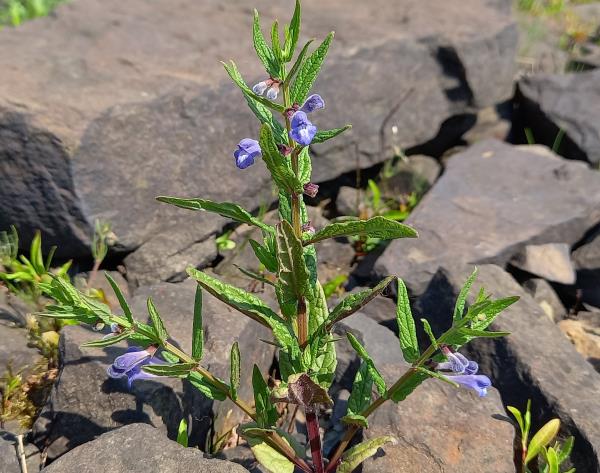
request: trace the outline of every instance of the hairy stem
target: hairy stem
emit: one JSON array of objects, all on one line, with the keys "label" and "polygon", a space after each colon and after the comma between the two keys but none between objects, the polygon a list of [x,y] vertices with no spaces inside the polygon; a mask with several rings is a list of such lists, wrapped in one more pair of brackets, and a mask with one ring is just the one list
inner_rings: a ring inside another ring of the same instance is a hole
[{"label": "hairy stem", "polygon": [[314,468],[315,473],[324,473],[324,467],[320,431],[318,417],[314,408],[306,408],[305,411],[308,436]]}]

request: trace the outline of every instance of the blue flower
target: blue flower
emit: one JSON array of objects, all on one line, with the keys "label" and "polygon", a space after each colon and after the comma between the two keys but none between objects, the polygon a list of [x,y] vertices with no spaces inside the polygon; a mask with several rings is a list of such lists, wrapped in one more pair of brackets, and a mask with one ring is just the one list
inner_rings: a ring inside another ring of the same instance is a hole
[{"label": "blue flower", "polygon": [[[139,347],[130,347],[124,354],[116,358],[111,366],[108,366],[107,373],[110,377],[115,379],[127,377],[129,389],[131,388],[133,381],[139,379],[147,379],[157,377],[154,375],[143,371],[142,366],[150,364],[153,354],[156,350],[145,350]],[[152,364],[165,364],[160,360],[154,359]]]},{"label": "blue flower", "polygon": [[325,103],[321,96],[317,94],[312,94],[314,95],[309,96],[300,109],[302,111],[306,113],[311,113],[319,109],[324,109]]},{"label": "blue flower", "polygon": [[492,384],[489,378],[484,375],[478,375],[478,364],[474,361],[468,359],[463,355],[457,352],[452,352],[449,347],[443,347],[442,352],[446,357],[448,361],[437,364],[436,369],[440,371],[450,372],[446,376],[447,379],[468,388],[474,389],[481,398],[487,394],[487,390]]},{"label": "blue flower", "polygon": [[460,375],[448,376],[449,380],[457,383],[467,388],[472,389],[476,391],[480,397],[486,396],[487,392],[487,388],[491,387],[492,383],[488,377],[484,375],[468,374],[470,375]]},{"label": "blue flower", "polygon": [[261,156],[262,152],[258,141],[249,138],[245,138],[239,142],[238,147],[234,153],[234,157],[236,162],[236,166],[240,169],[244,169],[255,163],[254,162],[255,158]]},{"label": "blue flower", "polygon": [[476,374],[478,370],[478,365],[475,361],[469,360],[463,355],[459,353],[445,353],[448,360],[447,362],[438,363],[437,368],[439,370],[444,370],[451,371],[457,374]]},{"label": "blue flower", "polygon": [[270,85],[269,81],[261,81],[253,86],[252,89],[255,94],[259,95],[263,95],[266,90],[270,87]]},{"label": "blue flower", "polygon": [[310,122],[305,112],[299,110],[292,116],[290,135],[293,140],[304,146],[308,146],[312,141],[317,131],[317,127]]},{"label": "blue flower", "polygon": [[279,83],[277,82],[273,82],[273,83],[268,89],[266,93],[266,97],[270,100],[276,100],[279,92]]}]

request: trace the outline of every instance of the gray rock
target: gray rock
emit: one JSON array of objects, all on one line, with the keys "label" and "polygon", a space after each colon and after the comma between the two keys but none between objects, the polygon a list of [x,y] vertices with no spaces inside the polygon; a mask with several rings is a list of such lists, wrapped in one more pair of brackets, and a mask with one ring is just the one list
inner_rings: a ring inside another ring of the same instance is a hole
[{"label": "gray rock", "polygon": [[11,441],[0,438],[0,471],[7,473],[21,473],[21,468],[14,443]]},{"label": "gray rock", "polygon": [[193,448],[185,448],[165,437],[161,432],[146,424],[132,424],[104,434],[94,441],[82,445],[68,453],[41,471],[45,473],[95,473],[99,471],[110,471],[116,473],[146,473],[150,471],[159,471],[163,473],[177,473],[185,471],[192,473],[239,473],[248,472],[244,467],[226,461],[204,458],[202,452]]},{"label": "gray rock", "polygon": [[381,185],[386,196],[392,198],[396,198],[414,192],[420,196],[426,193],[433,185],[441,173],[441,166],[435,158],[423,155],[414,155],[408,157],[406,161],[401,161],[394,169],[395,173],[391,178],[382,181]]},{"label": "gray rock", "polygon": [[527,245],[510,260],[510,264],[520,269],[550,281],[568,285],[574,284],[576,279],[575,269],[574,269],[570,254],[570,245],[562,243],[549,243],[540,245]]},{"label": "gray rock", "polygon": [[555,322],[559,321],[565,317],[567,311],[551,285],[546,280],[537,278],[533,278],[525,282],[523,285],[526,290],[533,299],[538,303],[549,318]]},{"label": "gray rock", "polygon": [[[0,431],[0,471],[3,473],[22,473],[21,463],[19,457],[16,437],[11,433]],[[26,437],[23,441],[23,452],[28,472],[36,472],[40,471],[41,460],[41,456],[40,452],[36,446],[27,442]]]},{"label": "gray rock", "polygon": [[[362,433],[367,439],[383,435],[392,435],[398,439],[398,445],[384,447],[385,454],[366,461],[363,467],[362,472],[443,472],[479,473],[484,465],[488,471],[513,471],[513,443],[514,429],[509,423],[494,419],[494,415],[505,415],[498,392],[492,388],[484,400],[467,391],[453,388],[436,380],[428,380],[404,401],[398,404],[387,402],[369,418],[369,428]],[[389,383],[395,381],[409,366],[403,361],[397,337],[393,333],[362,314],[358,313],[340,323],[335,331],[341,336],[348,330],[359,338]],[[344,339],[338,343],[338,351],[342,357],[356,355]],[[494,449],[488,448],[493,443]]]},{"label": "gray rock", "polygon": [[364,205],[363,201],[364,197],[363,193],[360,189],[346,186],[342,186],[339,190],[336,200],[336,205],[337,211],[340,215],[355,216],[359,215],[360,212]]},{"label": "gray rock", "polygon": [[571,158],[584,159],[597,166],[600,162],[600,133],[598,128],[600,121],[600,69],[586,72],[555,75],[536,75],[525,77],[518,83],[522,99],[521,109],[523,126],[531,128],[537,143],[552,146],[559,130],[564,130],[565,135],[558,150],[561,155]]},{"label": "gray rock", "polygon": [[[600,472],[600,425],[595,421],[600,415],[600,406],[597,401],[597,394],[600,389],[600,375],[584,359],[533,299],[525,292],[511,276],[498,266],[486,265],[479,267],[479,276],[471,294],[476,294],[480,287],[484,287],[497,298],[516,295],[521,299],[501,314],[491,326],[492,330],[511,332],[510,336],[493,339],[478,339],[465,347],[479,363],[481,372],[488,374],[502,395],[503,404],[523,408],[527,399],[532,399],[532,413],[534,424],[539,426],[553,416],[561,418],[563,434],[575,436],[575,446],[571,459],[579,471]],[[419,313],[426,314],[437,334],[449,326],[455,298],[473,267],[457,266],[441,268],[418,303]]]},{"label": "gray rock", "polygon": [[[252,16],[245,2],[213,3],[185,1],[175,9],[152,1],[85,0],[60,6],[53,15],[14,30],[0,32],[0,69],[6,72],[0,85],[0,202],[11,202],[0,209],[0,229],[16,223],[25,245],[37,228],[43,228],[45,245],[57,244],[61,256],[87,255],[94,217],[109,219],[119,240],[115,251],[138,251],[129,260],[133,274],[140,282],[177,278],[186,263],[203,265],[214,253],[202,244],[223,228],[226,220],[206,214],[192,214],[155,203],[153,199],[158,194],[200,195],[217,200],[235,200],[251,208],[258,208],[261,197],[271,199],[264,169],[260,164],[242,173],[235,169],[230,155],[240,137],[256,136],[257,128],[234,85],[219,85],[226,79],[218,60],[234,57],[250,83],[264,75],[253,55],[250,36]],[[394,3],[378,0],[368,5],[358,0],[329,2],[326,8],[317,0],[304,2],[305,35],[321,37],[334,26],[338,35],[329,62],[316,87],[329,104],[317,119],[320,128],[332,128],[352,121],[355,126],[344,141],[315,147],[315,181],[324,181],[356,168],[351,155],[357,151],[361,168],[381,162],[395,146],[410,147],[432,140],[440,126],[450,118],[506,100],[511,96],[516,46],[516,26],[510,16],[478,0],[452,0],[433,10],[416,0]],[[259,0],[255,3],[265,19],[289,17],[289,5]],[[90,55],[90,44],[102,44]],[[394,124],[401,131],[392,134]]]},{"label": "gray rock", "polygon": [[419,232],[419,239],[392,241],[374,266],[378,275],[396,274],[403,278],[413,293],[418,294],[424,290],[439,266],[451,262],[494,263],[503,265],[528,244],[562,243],[572,245],[581,239],[586,232],[600,220],[600,174],[590,171],[584,163],[561,159],[542,147],[532,146],[516,147],[496,141],[485,141],[473,146],[466,151],[452,157],[444,174],[412,213],[406,222]]},{"label": "gray rock", "polygon": [[27,322],[26,318],[27,314],[31,313],[33,309],[24,301],[13,294],[5,287],[0,287],[0,325],[10,327],[25,327]]},{"label": "gray rock", "polygon": [[512,125],[511,121],[500,114],[496,107],[489,107],[478,111],[476,121],[473,127],[463,135],[462,139],[468,144],[472,144],[487,139],[496,139],[504,141],[508,138]]},{"label": "gray rock", "polygon": [[575,250],[572,255],[574,261],[577,269],[577,286],[581,291],[581,296],[583,301],[596,306],[600,306],[600,292],[598,289],[600,286],[600,232],[597,235]]},{"label": "gray rock", "polygon": [[0,326],[0,373],[4,374],[5,370],[10,365],[14,373],[27,368],[31,368],[40,360],[41,355],[38,349],[29,345],[28,335],[27,331],[23,328]]}]

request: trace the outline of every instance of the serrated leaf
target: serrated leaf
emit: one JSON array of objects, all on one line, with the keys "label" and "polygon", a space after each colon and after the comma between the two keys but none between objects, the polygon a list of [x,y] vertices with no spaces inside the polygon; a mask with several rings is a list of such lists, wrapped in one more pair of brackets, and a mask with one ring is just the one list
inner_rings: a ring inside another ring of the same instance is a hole
[{"label": "serrated leaf", "polygon": [[347,414],[341,418],[341,420],[344,424],[351,425],[357,425],[363,428],[367,428],[369,427],[367,418],[359,414]]},{"label": "serrated leaf", "polygon": [[300,1],[296,0],[294,12],[289,26],[287,30],[286,39],[284,46],[284,59],[286,62],[290,62],[292,58],[299,38],[301,23],[301,8]]},{"label": "serrated leaf", "polygon": [[517,302],[520,299],[517,295],[512,297],[508,297],[489,302],[489,303],[477,316],[472,319],[471,328],[481,330],[486,329],[495,319],[500,313],[510,306]]},{"label": "serrated leaf", "polygon": [[413,370],[412,375],[398,388],[391,393],[389,397],[393,402],[397,403],[403,401],[424,381],[430,377],[427,374],[419,371]]},{"label": "serrated leaf", "polygon": [[188,425],[187,421],[184,417],[180,422],[178,429],[177,438],[177,443],[178,443],[184,447],[188,448],[188,431],[187,433]]},{"label": "serrated leaf", "polygon": [[237,341],[232,344],[230,356],[230,391],[232,400],[236,401],[237,397],[237,392],[239,388],[240,384],[240,356],[239,345]]},{"label": "serrated leaf", "polygon": [[407,362],[412,363],[418,359],[420,354],[417,338],[414,320],[410,306],[409,296],[404,282],[398,278],[398,296],[396,314],[397,322],[399,330],[399,341],[404,358]]},{"label": "serrated leaf", "polygon": [[200,361],[203,355],[204,339],[203,319],[202,317],[203,303],[202,290],[201,286],[197,286],[195,296],[193,317],[192,340],[192,357],[197,360]]},{"label": "serrated leaf", "polygon": [[253,31],[253,44],[258,57],[268,73],[272,77],[278,77],[279,73],[279,69],[272,50],[268,45],[263,35],[260,23],[260,19],[258,11],[255,8],[254,12]]},{"label": "serrated leaf", "polygon": [[147,303],[148,312],[158,341],[162,344],[166,342],[169,337],[161,317],[156,308],[151,298],[148,298]]},{"label": "serrated leaf", "polygon": [[247,99],[251,99],[255,102],[263,106],[280,113],[284,112],[285,108],[283,105],[273,102],[266,98],[255,94],[246,84],[238,70],[236,64],[232,61],[229,64],[222,63],[230,77],[239,88],[240,88]]},{"label": "serrated leaf", "polygon": [[363,462],[377,453],[380,448],[389,443],[396,444],[397,440],[391,436],[382,436],[368,440],[367,440],[353,447],[344,453],[342,460],[337,469],[337,473],[351,473]]},{"label": "serrated leaf", "polygon": [[100,339],[86,342],[79,346],[83,348],[98,347],[100,348],[110,346],[128,338],[132,332],[124,331],[119,334],[114,335]]},{"label": "serrated leaf", "polygon": [[331,32],[320,45],[303,63],[291,88],[291,98],[293,103],[302,104],[311,90],[321,68],[328,51],[329,46],[335,33]]},{"label": "serrated leaf", "polygon": [[364,361],[368,368],[370,374],[380,396],[385,396],[387,391],[387,387],[384,379],[378,370],[375,366],[374,362],[366,350],[360,343],[353,334],[352,335],[349,331],[346,335],[350,343],[361,359]]},{"label": "serrated leaf", "polygon": [[344,298],[331,312],[328,319],[325,324],[324,329],[328,332],[334,324],[348,317],[358,311],[372,300],[383,292],[396,277],[394,276],[388,276],[377,284],[374,288],[363,290],[354,294],[351,294]]},{"label": "serrated leaf", "polygon": [[162,351],[161,353],[161,357],[166,361],[171,364],[175,364],[180,362],[180,359],[176,356],[166,351]]},{"label": "serrated leaf", "polygon": [[276,228],[277,257],[278,263],[278,282],[283,286],[284,294],[288,294],[298,300],[305,295],[308,289],[308,282],[309,276],[304,257],[302,243],[296,236],[290,223],[286,221],[281,221]]},{"label": "serrated leaf", "polygon": [[310,45],[314,41],[311,38],[304,46],[298,56],[292,67],[286,77],[284,82],[284,86],[288,86],[299,70],[302,63]]},{"label": "serrated leaf", "polygon": [[180,208],[199,211],[199,210],[211,212],[238,222],[255,226],[266,232],[274,233],[274,229],[253,216],[239,205],[228,202],[219,203],[204,199],[196,198],[183,198],[164,196],[160,196],[155,199],[161,202],[170,204]]},{"label": "serrated leaf", "polygon": [[193,369],[197,367],[197,363],[178,363],[176,364],[154,364],[144,365],[142,368],[145,372],[159,376],[172,377],[187,377]]},{"label": "serrated leaf", "polygon": [[356,374],[351,394],[348,400],[348,406],[347,411],[348,415],[356,415],[360,414],[368,407],[371,402],[373,383],[373,378],[366,362],[362,362],[360,367]]},{"label": "serrated leaf", "polygon": [[426,319],[420,319],[423,325],[424,329],[430,340],[432,346],[437,350],[438,348],[437,340],[429,323]]},{"label": "serrated leaf", "polygon": [[284,456],[264,441],[250,441],[250,447],[256,459],[265,469],[271,473],[294,473],[294,464]]},{"label": "serrated leaf", "polygon": [[306,246],[330,238],[344,237],[357,235],[361,235],[390,240],[400,238],[416,238],[418,235],[414,229],[404,224],[386,218],[381,216],[377,216],[367,220],[355,220],[344,222],[330,224],[321,230],[317,232],[309,239],[304,242]]},{"label": "serrated leaf", "polygon": [[470,275],[461,289],[456,301],[454,310],[453,315],[453,322],[457,322],[462,319],[463,314],[466,301],[472,285],[476,279],[478,272],[477,268],[475,268],[471,275]]},{"label": "serrated leaf", "polygon": [[214,400],[222,401],[226,399],[226,394],[203,376],[197,371],[191,371],[187,378],[190,383],[204,395],[208,398]]},{"label": "serrated leaf", "polygon": [[510,335],[510,332],[493,332],[482,330],[469,329],[469,328],[464,327],[455,330],[451,330],[444,338],[444,343],[456,346],[462,346],[476,338],[496,338]]},{"label": "serrated leaf", "polygon": [[272,25],[271,33],[272,49],[274,54],[276,58],[277,63],[279,64],[283,63],[283,56],[280,42],[279,29],[278,21],[276,19]]},{"label": "serrated leaf", "polygon": [[348,124],[343,127],[329,130],[318,131],[312,140],[311,144],[315,144],[322,143],[335,137],[348,130],[352,128],[352,125]]},{"label": "serrated leaf", "polygon": [[276,255],[269,250],[266,246],[264,246],[252,239],[248,240],[257,258],[265,267],[268,271],[272,273],[276,273],[278,268]]},{"label": "serrated leaf", "polygon": [[271,402],[270,397],[271,394],[267,384],[262,375],[257,365],[254,365],[252,377],[252,383],[254,394],[256,413],[256,420],[259,427],[266,428],[274,426],[278,418],[278,414],[274,404]]},{"label": "serrated leaf", "polygon": [[260,131],[259,142],[262,152],[262,158],[274,181],[278,188],[283,192],[301,194],[303,191],[303,186],[293,172],[286,159],[279,151],[271,127],[267,124],[263,124]]},{"label": "serrated leaf", "polygon": [[551,443],[557,435],[560,428],[560,419],[553,419],[548,422],[534,435],[529,443],[528,449],[525,461],[526,465],[539,455],[545,447]]},{"label": "serrated leaf", "polygon": [[107,271],[105,272],[105,276],[111,287],[116,297],[122,310],[124,315],[129,322],[133,325],[134,323],[132,312],[122,292],[117,284]]},{"label": "serrated leaf", "polygon": [[309,154],[309,147],[304,147],[300,152],[298,158],[298,178],[301,184],[304,185],[310,182],[311,178],[312,169],[312,165],[311,158]]}]

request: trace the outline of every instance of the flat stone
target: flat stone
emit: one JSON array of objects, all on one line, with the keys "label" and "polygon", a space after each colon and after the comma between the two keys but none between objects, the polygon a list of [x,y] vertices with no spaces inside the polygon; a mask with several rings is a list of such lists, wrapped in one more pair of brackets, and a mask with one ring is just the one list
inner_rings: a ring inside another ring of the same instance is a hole
[{"label": "flat stone", "polygon": [[248,472],[242,466],[221,460],[203,458],[202,452],[194,448],[185,448],[175,442],[170,440],[156,429],[146,424],[132,424],[104,434],[97,439],[80,446],[71,451],[42,470],[45,473],[96,473],[100,471],[110,471],[116,473],[146,473],[151,470],[163,473],[177,473],[185,471],[191,473],[239,473]]},{"label": "flat stone", "polygon": [[[535,425],[540,426],[552,417],[560,417],[565,435],[575,436],[575,446],[571,458],[578,471],[599,472],[600,428],[596,420],[600,415],[600,406],[597,401],[597,394],[600,389],[600,374],[583,358],[555,324],[551,321],[540,307],[506,271],[496,265],[484,265],[479,267],[479,277],[473,287],[472,294],[476,294],[482,286],[496,298],[518,295],[521,299],[501,314],[491,326],[491,330],[511,332],[508,337],[476,340],[466,346],[471,358],[477,360],[481,372],[488,374],[501,394],[504,404],[523,408],[527,399],[532,399],[532,416]],[[418,313],[425,314],[432,325],[436,334],[450,326],[455,299],[473,267],[463,266],[441,268],[417,303]]]},{"label": "flat stone", "polygon": [[479,143],[451,158],[443,175],[405,222],[419,231],[419,239],[403,239],[392,241],[377,261],[374,271],[379,275],[395,274],[403,278],[412,292],[417,295],[423,292],[439,266],[449,263],[492,263],[503,265],[526,246],[553,243],[576,244],[600,218],[600,174],[589,170],[584,163],[559,158],[544,147],[534,146],[515,146],[491,140]]},{"label": "flat stone", "polygon": [[520,269],[550,281],[568,285],[574,284],[576,280],[575,270],[570,255],[570,246],[562,243],[549,243],[541,245],[527,245],[510,260],[510,264]]},{"label": "flat stone", "polygon": [[533,278],[525,282],[523,286],[529,294],[540,306],[546,314],[552,321],[557,322],[565,318],[567,311],[551,285],[546,280],[537,278]]}]

